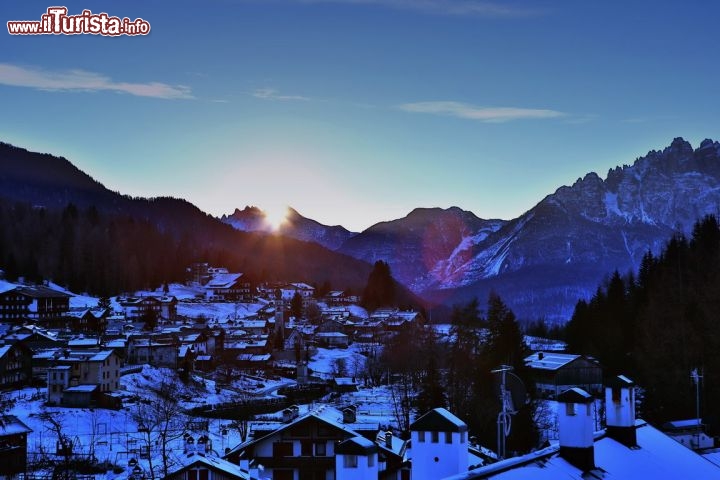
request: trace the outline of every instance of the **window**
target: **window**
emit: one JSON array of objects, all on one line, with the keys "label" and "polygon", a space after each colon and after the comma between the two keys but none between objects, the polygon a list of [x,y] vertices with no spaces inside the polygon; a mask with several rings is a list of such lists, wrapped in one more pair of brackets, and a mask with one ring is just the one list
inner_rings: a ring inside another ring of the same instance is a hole
[{"label": "window", "polygon": [[575,404],[573,403],[566,403],[566,415],[570,416],[574,416],[576,414],[575,409]]},{"label": "window", "polygon": [[426,441],[425,438],[425,432],[423,431],[419,431],[418,434],[418,440],[420,443],[424,443]]},{"label": "window", "polygon": [[375,454],[371,454],[368,458],[368,467],[374,467],[375,463]]},{"label": "window", "polygon": [[315,456],[325,456],[327,455],[326,450],[326,443],[324,442],[319,442],[315,443]]},{"label": "window", "polygon": [[346,468],[357,468],[358,464],[358,459],[357,455],[344,455],[343,458],[343,466]]},{"label": "window", "polygon": [[197,470],[188,470],[187,473],[186,480],[197,480]]},{"label": "window", "polygon": [[452,432],[445,432],[445,443],[450,444],[452,444]]},{"label": "window", "polygon": [[293,455],[293,444],[290,442],[274,442],[273,445],[273,457],[285,457]]},{"label": "window", "polygon": [[431,433],[431,442],[434,443],[439,443],[439,432],[435,431],[434,431],[432,432]]},{"label": "window", "polygon": [[313,456],[313,443],[309,440],[302,440],[300,441],[301,445],[301,456]]},{"label": "window", "polygon": [[618,387],[612,387],[612,402],[617,404],[621,402],[621,389]]},{"label": "window", "polygon": [[282,470],[274,469],[273,468],[272,475],[273,480],[293,480],[294,478],[294,471],[292,470]]}]

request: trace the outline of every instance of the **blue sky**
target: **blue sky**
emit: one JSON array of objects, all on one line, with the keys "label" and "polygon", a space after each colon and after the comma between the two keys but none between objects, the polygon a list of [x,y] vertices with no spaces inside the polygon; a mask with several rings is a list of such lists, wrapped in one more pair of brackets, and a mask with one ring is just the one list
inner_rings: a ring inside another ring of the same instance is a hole
[{"label": "blue sky", "polygon": [[[678,135],[697,145],[703,138],[720,138],[719,49],[716,21],[720,8],[713,2],[621,2],[433,0],[232,0],[159,2],[129,1],[64,2],[72,15],[87,9],[133,19],[141,17],[151,23],[151,34],[137,37],[65,36],[11,36],[4,30],[0,35],[0,140],[28,148],[62,155],[113,190],[140,196],[172,195],[185,198],[211,214],[220,215],[251,204],[272,210],[286,204],[321,222],[361,230],[379,221],[402,217],[415,207],[458,206],[485,218],[511,218],[523,213],[546,195],[592,170],[604,177],[608,169],[667,145]],[[31,1],[4,1],[0,9],[2,20],[38,20],[50,4]]]}]

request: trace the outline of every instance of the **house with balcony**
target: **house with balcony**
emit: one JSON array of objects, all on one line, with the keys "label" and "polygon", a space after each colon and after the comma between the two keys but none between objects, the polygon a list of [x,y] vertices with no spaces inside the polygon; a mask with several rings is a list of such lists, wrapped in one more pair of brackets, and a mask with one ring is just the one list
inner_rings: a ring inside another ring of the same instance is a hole
[{"label": "house with balcony", "polygon": [[[395,450],[388,447],[385,441],[375,442],[380,425],[370,422],[366,423],[356,416],[354,409],[338,410],[327,405],[304,415],[290,414],[284,416],[285,423],[278,426],[252,431],[253,438],[230,451],[224,458],[248,470],[262,465],[264,477],[280,480],[324,480],[332,478],[358,478],[398,480],[409,478],[409,465],[406,458]],[[353,473],[363,475],[373,471],[375,476],[358,476]]]}]

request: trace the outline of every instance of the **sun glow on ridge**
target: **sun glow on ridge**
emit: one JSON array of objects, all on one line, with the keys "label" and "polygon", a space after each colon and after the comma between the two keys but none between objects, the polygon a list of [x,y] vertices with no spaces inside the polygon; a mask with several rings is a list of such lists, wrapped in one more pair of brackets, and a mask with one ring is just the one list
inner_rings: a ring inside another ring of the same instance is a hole
[{"label": "sun glow on ridge", "polygon": [[276,204],[272,205],[266,206],[263,210],[265,216],[264,220],[267,225],[271,231],[275,231],[279,230],[282,225],[287,219],[287,217],[289,210],[287,205]]}]

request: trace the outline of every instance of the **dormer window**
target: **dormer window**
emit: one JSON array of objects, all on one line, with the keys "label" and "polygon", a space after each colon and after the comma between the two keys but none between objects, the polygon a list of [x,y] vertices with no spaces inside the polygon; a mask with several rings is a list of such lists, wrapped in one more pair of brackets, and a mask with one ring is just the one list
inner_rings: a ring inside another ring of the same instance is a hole
[{"label": "dormer window", "polygon": [[343,464],[345,468],[357,468],[358,466],[358,456],[356,455],[344,455],[343,458],[344,459],[344,463]]}]

